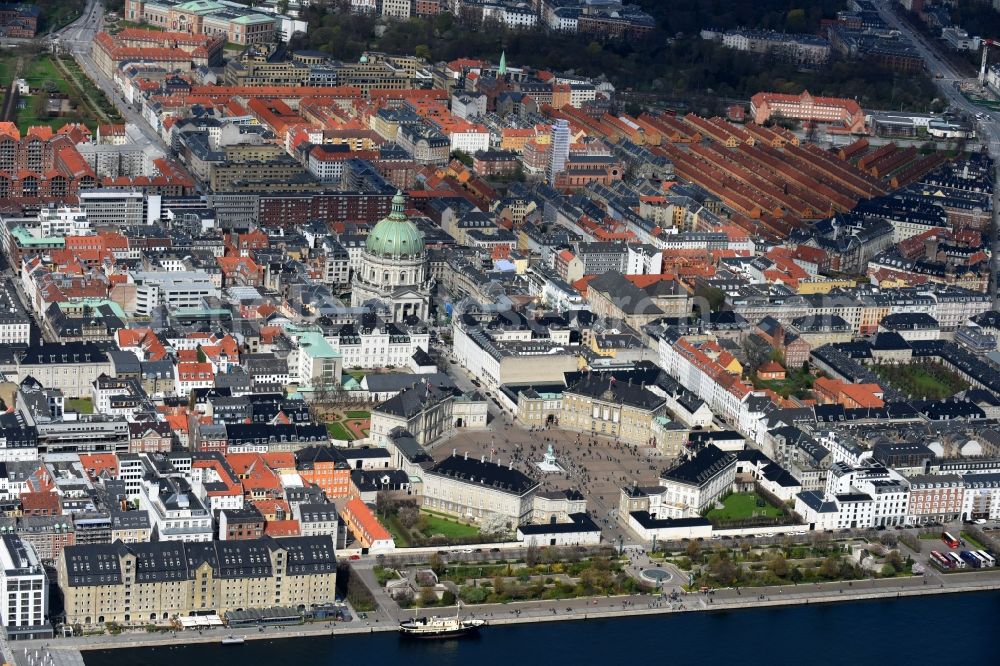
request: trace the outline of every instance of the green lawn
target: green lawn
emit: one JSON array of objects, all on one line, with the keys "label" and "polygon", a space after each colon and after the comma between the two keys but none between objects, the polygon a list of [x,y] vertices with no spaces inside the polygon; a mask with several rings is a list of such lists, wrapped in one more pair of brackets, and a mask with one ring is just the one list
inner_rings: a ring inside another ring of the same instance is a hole
[{"label": "green lawn", "polygon": [[985,549],[982,543],[980,543],[977,539],[966,532],[960,532],[960,538],[966,541],[967,544],[976,550],[983,550]]},{"label": "green lawn", "polygon": [[13,72],[16,62],[16,56],[8,53],[3,53],[0,57],[0,88],[2,88],[4,93],[6,93],[6,91],[13,78]]},{"label": "green lawn", "polygon": [[349,441],[353,441],[355,438],[351,432],[341,423],[337,422],[327,422],[327,428],[330,436],[335,439]]},{"label": "green lawn", "polygon": [[451,538],[461,538],[479,535],[479,531],[478,527],[464,524],[429,513],[423,511],[423,516],[426,521],[426,527],[421,531],[428,536],[441,535]]},{"label": "green lawn", "polygon": [[79,399],[70,399],[65,401],[65,407],[67,410],[76,411],[80,413],[87,414],[93,413],[93,406],[91,398],[81,398]]},{"label": "green lawn", "polygon": [[386,516],[379,516],[379,519],[392,536],[396,547],[401,548],[405,548],[410,546],[410,541],[408,532],[398,521],[398,517],[393,514]]},{"label": "green lawn", "polygon": [[104,94],[82,71],[73,58],[61,57],[58,64],[64,68],[72,80],[67,82],[74,88],[79,85],[79,90],[74,90],[74,93],[79,93],[79,102],[87,107],[97,107],[87,109],[98,116],[102,114],[107,117],[107,122],[118,122],[122,120],[117,110]]},{"label": "green lawn", "polygon": [[[112,121],[120,119],[112,104],[107,99],[82,72],[73,60],[64,57],[60,62],[78,81],[76,86],[57,65],[53,57],[47,54],[40,54],[24,58],[21,75],[33,90],[49,90],[53,94],[62,94],[67,96],[76,107],[74,111],[64,116],[50,118],[46,115],[37,115],[32,111],[33,97],[24,97],[25,108],[18,110],[15,120],[22,132],[35,125],[47,125],[56,130],[68,123],[84,123],[93,130],[97,128],[97,119],[102,111]],[[14,60],[6,59],[0,69],[5,85],[12,74]],[[91,100],[98,110],[91,108]],[[77,85],[82,86],[82,91]]]},{"label": "green lawn", "polygon": [[949,397],[968,388],[969,384],[956,374],[936,364],[924,363],[912,363],[907,365],[876,365],[871,368],[878,377],[889,383],[901,391],[916,399],[926,399],[937,400]]},{"label": "green lawn", "polygon": [[36,116],[32,111],[30,107],[30,98],[23,98],[28,100],[29,106],[18,111],[15,120],[18,127],[22,132],[26,132],[29,127],[36,126],[50,126],[55,132],[66,124],[75,123],[81,123],[87,126],[92,131],[96,131],[97,123],[93,119],[77,114],[67,116],[53,117],[44,116],[40,117]]},{"label": "green lawn", "polygon": [[370,412],[358,410],[359,411],[346,411],[345,414],[346,418],[351,419],[366,419],[370,418]]},{"label": "green lawn", "polygon": [[798,369],[798,370],[787,371],[785,380],[763,380],[757,377],[756,374],[752,375],[751,380],[755,388],[762,389],[771,389],[783,397],[787,398],[791,396],[802,397],[806,397],[813,384],[815,377],[807,372]]},{"label": "green lawn", "polygon": [[[782,515],[782,510],[778,507],[772,506],[754,493],[733,493],[722,501],[723,508],[710,510],[706,517],[710,520],[716,520],[725,521],[745,519],[757,516],[776,517]],[[765,506],[758,506],[758,499],[763,502]]]},{"label": "green lawn", "polygon": [[394,570],[379,566],[373,567],[373,572],[379,585],[384,587],[388,581],[397,579],[399,574]]},{"label": "green lawn", "polygon": [[155,31],[166,31],[167,28],[143,22],[137,22],[124,20],[120,20],[113,26],[118,29],[133,28]]},{"label": "green lawn", "polygon": [[44,56],[33,60],[29,60],[22,75],[32,88],[41,88],[46,81],[50,81],[57,87],[58,91],[66,94],[70,94],[70,87],[68,83],[57,69],[50,56]]}]

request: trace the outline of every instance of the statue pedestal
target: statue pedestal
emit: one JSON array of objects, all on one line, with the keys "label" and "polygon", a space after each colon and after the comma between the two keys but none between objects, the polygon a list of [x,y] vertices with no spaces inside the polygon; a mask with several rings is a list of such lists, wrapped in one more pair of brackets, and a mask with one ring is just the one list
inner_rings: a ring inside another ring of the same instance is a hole
[{"label": "statue pedestal", "polygon": [[558,462],[553,451],[551,443],[543,456],[543,460],[539,462],[534,463],[537,468],[544,473],[561,473],[565,471]]}]

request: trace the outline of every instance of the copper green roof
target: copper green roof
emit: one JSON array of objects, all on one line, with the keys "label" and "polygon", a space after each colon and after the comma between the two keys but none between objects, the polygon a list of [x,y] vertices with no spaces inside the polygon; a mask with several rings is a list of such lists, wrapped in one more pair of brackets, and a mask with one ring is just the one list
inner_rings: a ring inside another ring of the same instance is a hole
[{"label": "copper green roof", "polygon": [[275,19],[271,16],[254,12],[253,14],[249,14],[233,19],[232,23],[247,25],[245,24],[264,23],[273,23]]},{"label": "copper green roof", "polygon": [[405,200],[401,192],[397,192],[392,201],[392,210],[389,216],[378,222],[366,240],[366,248],[369,253],[384,257],[402,257],[418,255],[425,250],[423,234],[404,212]]},{"label": "copper green roof", "polygon": [[176,7],[177,10],[200,14],[210,12],[215,12],[224,9],[225,6],[217,2],[210,0],[192,0],[192,1],[181,4]]}]

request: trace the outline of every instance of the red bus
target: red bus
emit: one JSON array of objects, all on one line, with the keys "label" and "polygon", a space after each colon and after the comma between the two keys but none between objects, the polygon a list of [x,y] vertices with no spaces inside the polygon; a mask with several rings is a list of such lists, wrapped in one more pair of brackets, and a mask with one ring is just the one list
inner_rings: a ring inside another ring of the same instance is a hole
[{"label": "red bus", "polygon": [[955,564],[947,557],[938,551],[932,551],[930,555],[933,562],[942,568],[951,569],[955,567]]},{"label": "red bus", "polygon": [[960,544],[959,540],[955,538],[947,532],[943,532],[941,536],[942,541],[948,545],[951,549],[959,548]]}]

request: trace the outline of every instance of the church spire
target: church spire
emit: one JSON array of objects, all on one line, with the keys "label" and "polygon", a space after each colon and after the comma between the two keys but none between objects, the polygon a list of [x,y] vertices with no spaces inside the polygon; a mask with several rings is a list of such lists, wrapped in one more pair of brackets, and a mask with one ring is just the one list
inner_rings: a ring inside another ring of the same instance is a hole
[{"label": "church spire", "polygon": [[499,64],[498,71],[498,76],[505,76],[507,72],[506,63],[505,51],[502,51]]}]

